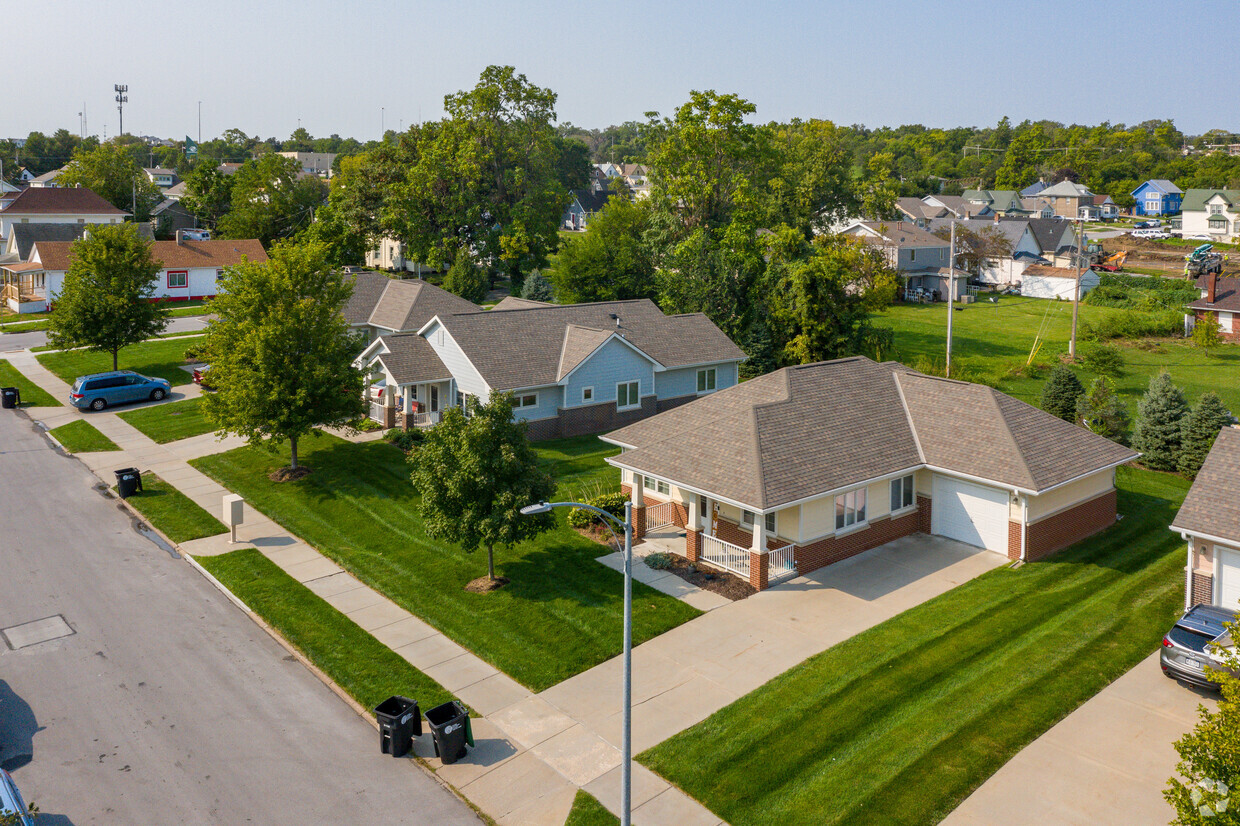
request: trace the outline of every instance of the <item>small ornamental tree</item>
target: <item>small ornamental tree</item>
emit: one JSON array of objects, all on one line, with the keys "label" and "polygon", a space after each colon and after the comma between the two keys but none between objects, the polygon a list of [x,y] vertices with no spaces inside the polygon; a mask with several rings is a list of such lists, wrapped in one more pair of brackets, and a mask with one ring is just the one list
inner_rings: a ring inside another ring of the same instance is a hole
[{"label": "small ornamental tree", "polygon": [[1222,343],[1221,333],[1216,313],[1208,312],[1194,325],[1191,337],[1195,345],[1209,351]]},{"label": "small ornamental tree", "polygon": [[1138,403],[1138,413],[1131,446],[1143,454],[1140,461],[1148,468],[1165,471],[1175,471],[1180,453],[1182,420],[1188,414],[1188,406],[1180,389],[1174,385],[1168,373],[1164,370],[1151,379],[1148,390]]},{"label": "small ornamental tree", "polygon": [[468,552],[485,546],[488,556],[488,580],[495,583],[494,546],[511,545],[530,539],[553,527],[552,515],[523,516],[520,508],[550,499],[556,483],[538,467],[537,458],[527,438],[525,423],[513,421],[511,394],[494,394],[487,404],[473,404],[468,419],[458,407],[449,408],[409,459],[413,466],[412,481],[421,498],[421,510],[429,536],[454,541]]},{"label": "small ornamental tree", "polygon": [[521,291],[521,297],[528,300],[553,303],[555,299],[550,282],[539,271],[535,271],[526,278]]},{"label": "small ornamental tree", "polygon": [[1075,421],[1078,400],[1085,394],[1084,387],[1073,371],[1065,365],[1059,365],[1054,368],[1043,387],[1041,398],[1041,408],[1057,417],[1070,422]]},{"label": "small ornamental tree", "polygon": [[1099,376],[1091,384],[1088,394],[1082,396],[1077,400],[1076,421],[1091,431],[1116,442],[1125,443],[1130,420],[1126,406],[1116,393],[1114,385],[1109,379]]},{"label": "small ornamental tree", "polygon": [[200,354],[211,362],[211,382],[216,391],[202,397],[205,415],[218,429],[245,437],[250,443],[272,449],[287,440],[291,447],[291,469],[298,469],[298,447],[301,437],[318,433],[317,426],[342,426],[363,416],[363,376],[352,363],[364,345],[352,333],[341,313],[353,289],[331,265],[326,247],[318,242],[301,246],[279,245],[272,249],[268,263],[246,262],[224,270],[220,293],[211,305],[217,318],[210,323]]},{"label": "small ornamental tree", "polygon": [[86,236],[73,244],[71,261],[49,321],[49,339],[53,346],[64,349],[82,347],[94,351],[112,353],[112,370],[118,369],[118,350],[153,337],[167,326],[169,312],[160,304],[154,303],[155,278],[162,266],[151,258],[151,243],[138,235],[134,223],[91,226]]},{"label": "small ornamental tree", "polygon": [[1233,418],[1216,393],[1208,392],[1201,396],[1197,405],[1182,421],[1181,436],[1181,447],[1177,464],[1178,470],[1190,478],[1195,478],[1211,449],[1221,429],[1229,425]]},{"label": "small ornamental tree", "polygon": [[[1240,678],[1229,672],[1214,670],[1210,677],[1221,685],[1221,696],[1216,712],[1211,712],[1203,705],[1199,705],[1199,719],[1195,727],[1174,744],[1180,758],[1177,769],[1179,776],[1170,778],[1163,795],[1175,811],[1174,826],[1237,826],[1240,822]],[[1240,672],[1240,659],[1232,646],[1224,656],[1224,664]],[[1229,623],[1232,639],[1240,637],[1240,623]]]},{"label": "small ornamental tree", "polygon": [[467,251],[461,251],[445,276],[443,283],[443,288],[466,300],[477,304],[485,299],[489,282],[486,272],[478,265]]}]

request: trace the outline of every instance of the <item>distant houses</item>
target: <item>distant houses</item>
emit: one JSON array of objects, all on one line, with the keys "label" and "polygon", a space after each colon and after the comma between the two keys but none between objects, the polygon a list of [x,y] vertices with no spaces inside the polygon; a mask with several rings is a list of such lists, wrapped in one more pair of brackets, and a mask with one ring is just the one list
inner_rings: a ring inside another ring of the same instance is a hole
[{"label": "distant houses", "polygon": [[1134,199],[1133,214],[1139,216],[1169,216],[1181,213],[1184,192],[1170,181],[1165,179],[1149,179],[1132,191],[1131,195]]}]

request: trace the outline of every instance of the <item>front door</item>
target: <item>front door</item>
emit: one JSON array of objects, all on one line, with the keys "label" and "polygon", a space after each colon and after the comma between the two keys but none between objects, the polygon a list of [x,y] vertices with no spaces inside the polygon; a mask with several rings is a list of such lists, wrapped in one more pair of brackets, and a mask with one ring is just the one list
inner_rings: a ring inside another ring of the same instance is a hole
[{"label": "front door", "polygon": [[433,413],[439,411],[439,389],[438,385],[429,385],[429,411]]}]

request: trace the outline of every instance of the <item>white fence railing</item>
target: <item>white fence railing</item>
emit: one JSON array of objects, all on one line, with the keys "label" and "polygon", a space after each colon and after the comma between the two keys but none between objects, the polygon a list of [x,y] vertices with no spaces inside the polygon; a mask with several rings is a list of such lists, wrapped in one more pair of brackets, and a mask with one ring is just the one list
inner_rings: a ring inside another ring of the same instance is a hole
[{"label": "white fence railing", "polygon": [[371,401],[369,405],[369,418],[378,422],[383,423],[385,422],[385,408],[382,402]]},{"label": "white fence railing", "polygon": [[677,508],[676,503],[670,501],[647,506],[646,512],[646,528],[647,532],[674,525],[677,514]]},{"label": "white fence railing", "polygon": [[440,412],[418,412],[408,414],[409,424],[413,427],[429,427],[439,422]]},{"label": "white fence railing", "polygon": [[767,558],[767,582],[770,584],[794,577],[797,573],[794,558],[795,545],[790,544],[775,550],[768,551]]},{"label": "white fence railing", "polygon": [[713,536],[701,535],[701,560],[733,572],[748,580],[749,576],[749,550],[732,544]]}]

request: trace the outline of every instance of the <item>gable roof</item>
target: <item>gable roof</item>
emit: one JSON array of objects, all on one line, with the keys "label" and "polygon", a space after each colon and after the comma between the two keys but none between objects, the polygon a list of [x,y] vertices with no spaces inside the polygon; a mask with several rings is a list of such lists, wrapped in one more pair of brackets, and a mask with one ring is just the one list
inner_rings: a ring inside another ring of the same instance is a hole
[{"label": "gable roof", "polygon": [[883,246],[906,247],[946,247],[950,243],[911,223],[903,221],[885,222],[872,222],[860,221],[844,231],[861,227],[869,232],[852,233],[866,242]]},{"label": "gable roof", "polygon": [[1035,196],[1044,190],[1047,186],[1045,182],[1039,180],[1033,184],[1019,191],[1019,197],[1026,198]]},{"label": "gable roof", "polygon": [[896,208],[907,215],[915,221],[938,217],[947,213],[946,209],[926,202],[921,199],[909,196],[897,198],[895,204]]},{"label": "gable roof", "polygon": [[[1217,310],[1240,312],[1240,277],[1218,277],[1216,283],[1215,300],[1212,304],[1204,298],[1199,299],[1188,305],[1190,309]],[[1207,289],[1209,274],[1198,278],[1195,284],[1202,289]]]},{"label": "gable roof", "polygon": [[517,309],[528,309],[536,307],[542,307],[555,306],[550,302],[545,302],[513,296],[506,296],[497,304],[491,308],[491,312],[512,310]]},{"label": "gable roof", "polygon": [[181,181],[165,190],[164,194],[166,198],[174,200],[179,200],[186,194],[187,188],[187,181]]},{"label": "gable roof", "polygon": [[1036,493],[1138,457],[1138,453],[985,386],[922,375],[894,362],[879,364],[861,356],[788,368],[737,385],[608,434],[606,440],[630,448],[608,462],[651,474],[761,511],[924,466],[987,480],[1004,487]]},{"label": "gable roof", "polygon": [[424,337],[416,333],[403,333],[381,336],[376,340],[385,351],[375,357],[391,374],[396,383],[401,385],[414,383],[447,380],[451,378],[451,373],[443,363],[434,349]]},{"label": "gable roof", "polygon": [[1035,240],[1043,254],[1053,254],[1062,246],[1064,237],[1071,227],[1071,223],[1060,219],[1050,218],[1029,218],[1025,220]]},{"label": "gable roof", "polygon": [[[1077,270],[1070,268],[1036,264],[1028,266],[1024,271],[1025,275],[1058,278],[1073,280],[1077,279]],[[1091,272],[1087,267],[1082,274],[1083,279]]]},{"label": "gable roof", "polygon": [[1182,211],[1186,212],[1193,211],[1205,211],[1207,202],[1216,195],[1221,195],[1229,206],[1240,203],[1240,190],[1220,189],[1201,189],[1191,188],[1184,193],[1182,204]]},{"label": "gable roof", "polygon": [[[504,390],[553,385],[560,381],[562,356],[566,349],[566,335],[569,325],[617,335],[665,369],[745,359],[744,353],[702,313],[666,316],[648,298],[635,300],[508,309],[502,312],[484,311],[439,316],[440,321],[492,389]],[[574,334],[573,353],[577,353],[594,334]]]},{"label": "gable roof", "polygon": [[585,213],[595,213],[601,210],[615,193],[610,190],[577,189],[570,192]]},{"label": "gable roof", "polygon": [[[13,241],[16,245],[18,254],[23,261],[27,260],[35,244],[41,242],[71,242],[81,239],[89,224],[40,222],[38,223],[17,223],[11,226]],[[139,236],[153,242],[155,237],[149,223],[144,222],[136,225]]]},{"label": "gable roof", "polygon": [[1045,197],[1055,196],[1064,197],[1089,197],[1094,194],[1086,187],[1067,180],[1064,180],[1041,191],[1039,195]]},{"label": "gable roof", "polygon": [[615,335],[608,330],[569,324],[565,328],[556,380],[560,381]]},{"label": "gable roof", "polygon": [[[162,269],[221,268],[241,263],[246,260],[258,262],[268,261],[267,254],[258,240],[212,240],[208,241],[155,241],[151,246],[152,259],[161,263]],[[74,257],[72,242],[39,242],[33,246],[46,271],[67,271]]]},{"label": "gable roof", "polygon": [[1222,429],[1170,527],[1173,530],[1200,534],[1240,543],[1240,429],[1228,427]]},{"label": "gable roof", "polygon": [[63,168],[54,169],[41,175],[34,177],[31,181],[32,184],[37,183],[50,183],[54,182],[62,175],[66,168],[62,167]]},{"label": "gable roof", "polygon": [[[366,318],[359,322],[353,321],[347,314],[352,304],[346,306],[346,317],[353,323],[364,323],[398,332],[416,331],[434,316],[477,311],[481,308],[464,299],[425,281],[390,279],[378,273],[360,273],[357,277],[368,276],[369,287],[363,289],[363,298],[375,297]],[[379,286],[383,288],[376,296],[374,290]],[[385,283],[379,284],[374,277],[382,279]]]},{"label": "gable roof", "polygon": [[343,316],[348,323],[357,325],[366,324],[388,283],[391,279],[382,273],[371,271],[362,271],[349,276],[353,286],[353,291],[343,311]]},{"label": "gable roof", "polygon": [[1134,195],[1144,189],[1154,189],[1166,194],[1182,194],[1182,190],[1169,180],[1165,179],[1149,179],[1141,184],[1129,194]]},{"label": "gable roof", "polygon": [[107,215],[122,216],[129,214],[114,206],[90,189],[76,187],[66,188],[31,187],[21,192],[2,212],[6,216],[17,214],[30,214]]}]

